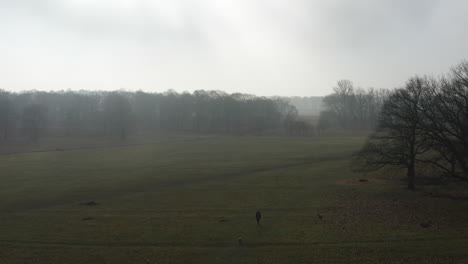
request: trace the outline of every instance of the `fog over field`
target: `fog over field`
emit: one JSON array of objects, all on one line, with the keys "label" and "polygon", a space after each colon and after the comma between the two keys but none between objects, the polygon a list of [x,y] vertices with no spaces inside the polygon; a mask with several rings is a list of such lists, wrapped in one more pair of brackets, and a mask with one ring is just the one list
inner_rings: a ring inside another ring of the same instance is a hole
[{"label": "fog over field", "polygon": [[161,91],[173,89],[177,91],[220,90],[260,95],[303,96],[322,96],[329,93],[338,79],[351,79],[361,87],[392,88],[402,86],[407,78],[415,74],[438,74],[468,55],[467,13],[468,3],[463,0],[378,0],[288,1],[282,0],[266,1],[230,0],[170,1],[128,0],[18,0],[12,1],[2,0],[0,4],[0,88],[16,91],[36,89],[43,90],[81,89],[92,90],[114,90],[122,88],[130,90]]},{"label": "fog over field", "polygon": [[462,0],[26,0],[0,0],[0,264],[144,263],[148,264],[227,263],[468,264],[468,1]]}]

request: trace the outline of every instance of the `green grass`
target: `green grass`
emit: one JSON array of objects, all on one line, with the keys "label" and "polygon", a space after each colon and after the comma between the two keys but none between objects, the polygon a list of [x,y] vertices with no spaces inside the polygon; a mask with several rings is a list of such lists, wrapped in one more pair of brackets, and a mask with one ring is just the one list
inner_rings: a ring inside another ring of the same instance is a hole
[{"label": "green grass", "polygon": [[[429,197],[425,194],[431,187],[422,187],[416,192],[407,192],[399,178],[381,175],[360,175],[350,171],[350,155],[364,143],[363,137],[292,138],[220,137],[162,142],[157,144],[109,148],[29,153],[0,156],[0,263],[468,263],[468,201]],[[258,208],[263,212],[262,226],[256,227],[255,213]],[[357,178],[376,177],[384,180],[359,183]],[[429,220],[434,224],[429,228],[422,228],[419,224]],[[81,202],[96,201],[98,206],[81,206]],[[337,184],[343,180],[350,180],[352,184]],[[243,238],[243,246],[238,245],[238,236]],[[317,214],[323,215],[323,220],[318,219]],[[94,219],[84,221],[85,216]]]}]

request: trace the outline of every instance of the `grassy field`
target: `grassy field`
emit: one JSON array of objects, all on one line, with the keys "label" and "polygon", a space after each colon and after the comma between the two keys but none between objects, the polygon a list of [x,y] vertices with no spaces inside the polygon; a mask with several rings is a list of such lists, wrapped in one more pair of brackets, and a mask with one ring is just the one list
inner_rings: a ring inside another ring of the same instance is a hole
[{"label": "grassy field", "polygon": [[[191,139],[161,141],[156,144],[0,155],[0,263],[361,263],[468,263],[468,201],[458,189],[467,189],[465,185],[422,186],[415,192],[406,191],[400,175],[360,175],[350,171],[350,155],[362,145],[364,137],[295,138],[227,137],[207,137]],[[255,224],[255,211],[262,210],[263,217],[260,227]],[[237,243],[240,236],[243,241],[242,247]],[[93,200],[97,205],[85,205]],[[360,178],[370,179],[361,183]]]}]

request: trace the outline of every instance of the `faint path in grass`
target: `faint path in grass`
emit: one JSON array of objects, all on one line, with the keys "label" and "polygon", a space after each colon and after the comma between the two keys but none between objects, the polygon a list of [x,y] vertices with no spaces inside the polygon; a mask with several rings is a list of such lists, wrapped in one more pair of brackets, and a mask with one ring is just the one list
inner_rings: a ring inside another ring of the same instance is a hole
[{"label": "faint path in grass", "polygon": [[170,143],[187,142],[208,140],[220,138],[215,136],[209,137],[204,137],[200,136],[198,137],[191,137],[180,139],[165,139],[153,141],[144,142],[140,143],[133,143],[113,144],[98,146],[71,147],[60,148],[62,147],[40,149],[36,150],[24,151],[0,152],[0,156],[4,156],[22,154],[40,153],[49,152],[75,151],[84,150],[106,149],[130,147],[137,146],[152,145],[164,143]]},{"label": "faint path in grass", "polygon": [[347,159],[347,157],[339,155],[341,156],[322,157],[311,160],[305,159],[298,162],[293,162],[270,166],[261,167],[229,173],[219,174],[202,177],[191,179],[183,179],[166,184],[160,186],[169,188],[172,187],[184,187],[185,185],[189,185],[218,179],[223,180],[230,179],[245,175],[279,170],[291,168],[296,167],[300,167],[316,163],[332,161]]},{"label": "faint path in grass", "polygon": [[235,172],[214,174],[200,177],[193,178],[171,179],[170,182],[155,184],[149,184],[132,188],[128,188],[108,194],[87,195],[86,197],[75,198],[72,200],[58,197],[50,200],[43,200],[39,199],[34,201],[28,201],[21,205],[16,204],[10,207],[2,208],[2,211],[13,212],[17,212],[22,210],[41,209],[73,203],[79,203],[85,200],[91,200],[101,202],[128,195],[138,194],[139,193],[164,191],[189,187],[191,185],[199,184],[217,180],[224,181],[234,179],[241,176],[258,173],[281,170],[296,167],[300,167],[316,163],[327,162],[346,159],[346,156],[341,155],[339,156],[321,157],[313,158],[304,158],[297,162],[293,162],[269,166],[248,169]]},{"label": "faint path in grass", "polygon": [[329,245],[334,246],[360,245],[371,244],[377,244],[392,243],[397,244],[402,243],[425,242],[445,241],[449,242],[458,241],[464,241],[468,242],[468,237],[438,237],[436,238],[423,238],[401,239],[378,239],[372,240],[350,241],[313,242],[263,242],[249,243],[245,241],[241,247],[236,242],[238,241],[229,242],[207,243],[178,243],[164,242],[146,243],[124,242],[107,242],[96,243],[74,242],[56,242],[33,240],[0,240],[0,244],[37,246],[71,247],[109,247],[107,248],[118,247],[124,248],[133,247],[149,247],[172,248],[176,247],[199,248],[249,248],[272,247],[305,246],[325,246]]}]

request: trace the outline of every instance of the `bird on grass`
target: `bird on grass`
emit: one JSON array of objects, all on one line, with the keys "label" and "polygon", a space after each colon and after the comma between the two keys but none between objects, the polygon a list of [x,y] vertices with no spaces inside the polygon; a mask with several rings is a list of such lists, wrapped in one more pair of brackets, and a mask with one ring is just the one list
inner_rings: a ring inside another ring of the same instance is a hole
[{"label": "bird on grass", "polygon": [[428,228],[432,226],[432,222],[430,219],[429,221],[421,223],[420,222],[420,226],[424,228]]}]

